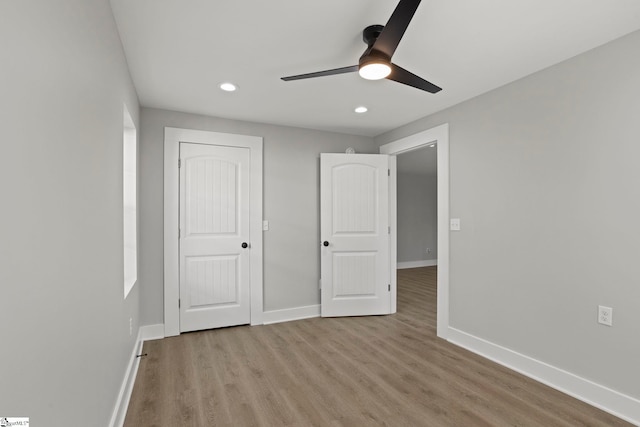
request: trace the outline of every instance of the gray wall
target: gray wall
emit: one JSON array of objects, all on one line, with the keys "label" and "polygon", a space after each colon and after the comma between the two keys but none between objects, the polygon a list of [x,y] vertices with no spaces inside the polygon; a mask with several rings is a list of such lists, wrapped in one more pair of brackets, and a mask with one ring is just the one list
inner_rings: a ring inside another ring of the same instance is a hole
[{"label": "gray wall", "polygon": [[0,212],[0,299],[2,306],[0,329],[2,352],[0,367],[0,415],[29,417],[33,425],[61,426],[76,425],[105,426],[109,421],[136,336],[129,336],[129,317],[133,318],[136,332],[139,318],[139,289],[136,285],[127,299],[123,298],[122,163],[123,102],[127,105],[137,125],[139,108],[108,1],[102,0],[30,1],[0,1],[0,94],[0,128],[2,132],[2,208]]},{"label": "gray wall", "polygon": [[[432,175],[409,173],[403,173],[399,171],[397,177],[397,263],[437,259],[437,175]],[[425,253],[427,248],[431,249],[430,254]]]},{"label": "gray wall", "polygon": [[318,290],[320,245],[319,226],[319,153],[324,152],[343,152],[350,146],[360,153],[379,152],[371,138],[238,121],[154,109],[142,108],[141,113],[142,138],[141,145],[141,188],[140,193],[141,237],[141,271],[143,324],[163,324],[163,161],[164,127],[176,127],[264,137],[264,175],[263,188],[264,218],[270,222],[270,230],[264,233],[264,307],[265,311],[319,304]]},{"label": "gray wall", "polygon": [[[450,309],[451,326],[640,399],[640,341],[638,337],[640,322],[640,223],[635,220],[640,217],[640,143],[640,31],[481,96],[376,138],[380,145],[443,123],[450,124],[450,216],[461,218],[462,230],[451,234]],[[613,328],[595,323],[598,304],[614,307]]]}]

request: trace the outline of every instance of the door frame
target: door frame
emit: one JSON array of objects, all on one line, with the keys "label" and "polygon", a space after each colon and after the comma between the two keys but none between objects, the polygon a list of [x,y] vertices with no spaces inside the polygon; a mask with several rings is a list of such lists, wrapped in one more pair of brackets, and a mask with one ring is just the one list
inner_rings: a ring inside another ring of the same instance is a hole
[{"label": "door frame", "polygon": [[262,234],[263,152],[263,139],[258,137],[187,129],[164,127],[164,140],[164,337],[180,335],[180,319],[178,303],[179,297],[179,171],[178,167],[180,142],[247,148],[250,150],[250,234],[251,238],[250,261],[250,273],[251,325],[263,324],[263,238]]},{"label": "door frame", "polygon": [[[438,194],[437,221],[438,243],[437,306],[437,336],[444,339],[448,338],[449,322],[449,264],[450,260],[449,243],[450,238],[449,231],[450,190],[449,185],[449,125],[446,123],[441,125],[389,143],[380,147],[380,153],[392,155],[394,160],[396,155],[415,150],[436,143],[437,155],[437,184]],[[397,293],[397,285],[396,274],[392,273],[397,270],[397,214],[396,210],[397,192],[396,161],[390,162],[391,168],[390,196],[391,246],[392,290],[394,288],[392,306],[395,312]]]}]

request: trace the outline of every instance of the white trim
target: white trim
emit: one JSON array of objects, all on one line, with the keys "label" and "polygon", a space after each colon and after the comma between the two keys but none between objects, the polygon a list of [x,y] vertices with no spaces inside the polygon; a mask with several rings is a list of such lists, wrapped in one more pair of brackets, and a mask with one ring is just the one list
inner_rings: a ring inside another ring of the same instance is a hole
[{"label": "white trim", "polygon": [[109,427],[122,427],[124,423],[128,407],[137,373],[140,359],[136,356],[141,353],[143,342],[140,338],[140,329],[131,356],[119,392],[113,412],[109,423]]},{"label": "white trim", "polygon": [[433,259],[429,260],[423,260],[415,261],[401,262],[397,263],[397,269],[406,269],[422,267],[434,266],[438,265],[438,260],[436,259]]},{"label": "white trim", "polygon": [[125,102],[123,104],[123,209],[123,261],[124,299],[126,299],[130,292],[136,284],[138,279],[139,241],[138,233],[139,227],[139,212],[138,189],[139,182],[138,151],[138,135],[135,125]]},{"label": "white trim", "polygon": [[151,325],[141,326],[138,331],[137,339],[132,352],[128,366],[123,379],[109,425],[111,427],[121,427],[123,426],[138,370],[140,358],[136,356],[142,353],[143,343],[146,341],[164,338],[164,324]]},{"label": "white trim", "polygon": [[251,176],[250,193],[251,216],[250,221],[251,251],[250,276],[251,290],[251,325],[262,325],[263,301],[263,256],[262,213],[263,139],[259,137],[165,127],[164,152],[164,336],[180,335],[178,302],[179,296],[178,222],[179,210],[179,173],[178,169],[179,143],[184,142],[249,148],[251,152],[250,157]]},{"label": "white trim", "polygon": [[640,425],[640,400],[616,391],[561,369],[477,337],[453,328],[449,328],[448,341],[549,386],[636,425]]},{"label": "white trim", "polygon": [[140,327],[140,341],[146,341],[160,339],[166,338],[165,337],[164,333],[165,329],[164,324],[156,324],[152,325],[146,325]]},{"label": "white trim", "polygon": [[397,157],[394,155],[389,155],[389,162],[390,179],[389,184],[389,224],[390,230],[389,234],[390,250],[390,282],[391,290],[390,313],[393,314],[397,312],[397,239],[394,237],[397,236],[397,199],[396,195],[397,181]]},{"label": "white trim", "polygon": [[287,309],[267,311],[263,312],[263,325],[299,320],[309,318],[320,317],[321,309],[321,305],[312,305],[308,306],[305,306]]},{"label": "white trim", "polygon": [[[447,123],[433,128],[384,145],[380,147],[380,153],[394,155],[417,149],[431,143],[437,142],[437,151],[438,227],[438,250],[437,305],[437,336],[446,339],[449,328],[449,191],[449,127]],[[393,223],[391,230],[391,238],[394,243],[397,239],[397,232],[394,213]],[[394,201],[397,196],[397,189],[395,185],[390,187],[391,197]]]}]

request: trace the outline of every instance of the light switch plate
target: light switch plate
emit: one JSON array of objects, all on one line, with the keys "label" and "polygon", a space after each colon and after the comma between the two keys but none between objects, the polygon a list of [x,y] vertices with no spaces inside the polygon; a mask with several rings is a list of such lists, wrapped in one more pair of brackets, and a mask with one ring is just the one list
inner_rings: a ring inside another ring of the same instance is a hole
[{"label": "light switch plate", "polygon": [[269,222],[268,220],[264,220],[263,223],[263,231],[268,231],[269,229]]},{"label": "light switch plate", "polygon": [[453,231],[460,231],[461,229],[460,219],[458,218],[451,218],[450,221],[450,230]]}]

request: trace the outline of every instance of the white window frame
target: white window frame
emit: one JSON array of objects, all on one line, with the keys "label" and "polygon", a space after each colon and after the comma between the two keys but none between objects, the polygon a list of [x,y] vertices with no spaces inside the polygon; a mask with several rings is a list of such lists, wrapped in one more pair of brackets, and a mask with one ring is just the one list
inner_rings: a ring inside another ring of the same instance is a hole
[{"label": "white window frame", "polygon": [[137,205],[137,132],[133,121],[126,105],[123,105],[123,266],[124,288],[124,298],[126,299],[130,292],[137,282],[137,264],[138,260],[137,227],[138,218]]}]

